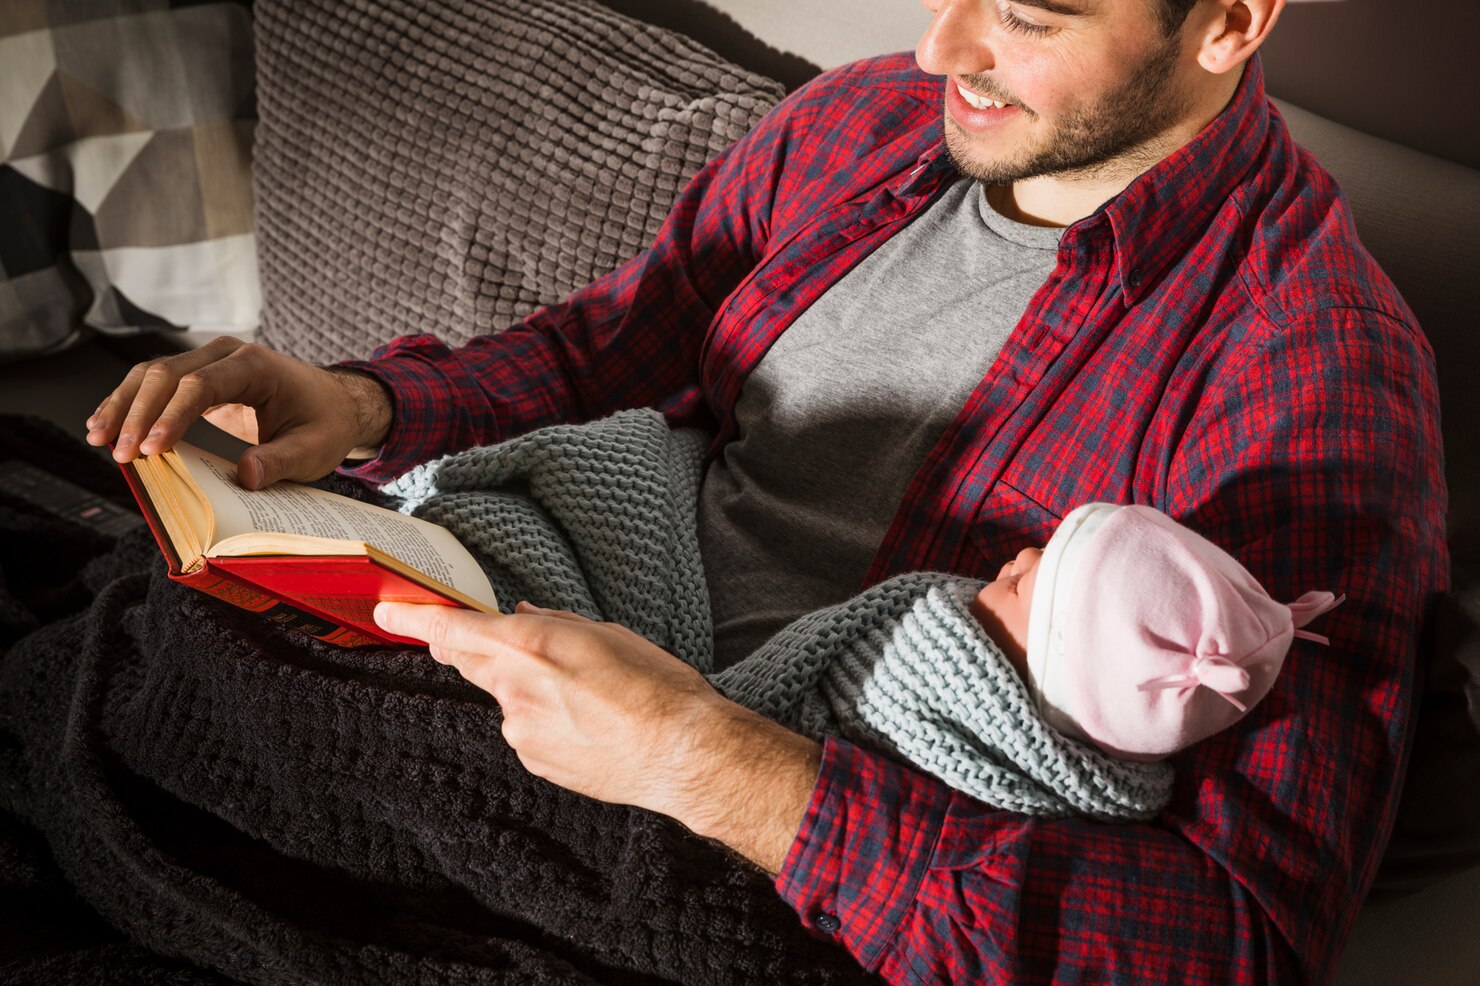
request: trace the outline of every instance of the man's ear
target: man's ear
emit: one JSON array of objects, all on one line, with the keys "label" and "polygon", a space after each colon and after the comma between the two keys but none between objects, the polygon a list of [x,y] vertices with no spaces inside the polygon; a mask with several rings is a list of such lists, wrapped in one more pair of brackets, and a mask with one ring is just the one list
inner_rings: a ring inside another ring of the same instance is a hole
[{"label": "man's ear", "polygon": [[1202,68],[1212,74],[1225,74],[1242,65],[1258,50],[1273,27],[1285,5],[1286,0],[1205,0],[1206,9],[1194,27],[1198,48],[1197,61]]}]

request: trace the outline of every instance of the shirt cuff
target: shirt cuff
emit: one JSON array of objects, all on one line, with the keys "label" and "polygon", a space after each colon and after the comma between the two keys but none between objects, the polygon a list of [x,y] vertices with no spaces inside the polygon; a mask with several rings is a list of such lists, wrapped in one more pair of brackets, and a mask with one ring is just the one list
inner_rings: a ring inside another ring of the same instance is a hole
[{"label": "shirt cuff", "polygon": [[398,338],[376,349],[369,360],[355,360],[333,364],[330,368],[351,369],[370,375],[384,385],[390,396],[392,408],[391,428],[374,459],[348,460],[336,470],[339,474],[378,484],[388,482],[417,465],[439,456],[449,449],[450,417],[448,406],[456,392],[454,384],[437,365],[437,361],[450,355],[452,351],[445,343],[431,335],[416,335]]},{"label": "shirt cuff", "polygon": [[866,969],[873,971],[914,900],[931,858],[950,802],[949,791],[933,779],[886,758],[862,750],[835,736],[824,738],[821,768],[807,811],[774,886],[813,932],[842,943]]}]

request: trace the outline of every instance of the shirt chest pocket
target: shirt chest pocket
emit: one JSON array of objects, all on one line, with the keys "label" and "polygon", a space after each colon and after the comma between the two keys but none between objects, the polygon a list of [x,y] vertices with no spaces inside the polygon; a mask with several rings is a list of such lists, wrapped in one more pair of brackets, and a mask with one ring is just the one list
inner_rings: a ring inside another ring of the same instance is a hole
[{"label": "shirt chest pocket", "polygon": [[1076,508],[1090,502],[1130,503],[1147,501],[1136,496],[1137,476],[1146,470],[1142,440],[1148,411],[1123,401],[1110,404],[1098,400],[1089,386],[1076,386],[1055,396],[1049,408],[1024,433],[1010,427],[997,434],[986,455],[1006,449],[1008,458],[974,511],[968,541],[994,564],[989,573],[994,576],[1001,565],[1025,547],[1043,547],[1061,520]]},{"label": "shirt chest pocket", "polygon": [[974,549],[993,565],[987,573],[994,576],[999,567],[1025,547],[1043,547],[1064,516],[1087,502],[1134,503],[1132,465],[1113,456],[1102,457],[1086,450],[1069,448],[1049,453],[1026,451],[1007,465],[976,510],[969,537]]},{"label": "shirt chest pocket", "polygon": [[979,504],[968,534],[968,541],[976,556],[966,560],[980,578],[994,578],[1001,566],[1026,547],[1043,547],[1062,519],[1062,515],[1021,490],[1004,478],[997,481]]}]

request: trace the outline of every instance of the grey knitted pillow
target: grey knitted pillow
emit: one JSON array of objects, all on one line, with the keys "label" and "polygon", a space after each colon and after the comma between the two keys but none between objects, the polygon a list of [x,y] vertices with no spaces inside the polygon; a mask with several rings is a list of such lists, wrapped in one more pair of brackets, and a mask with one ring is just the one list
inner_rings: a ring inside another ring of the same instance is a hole
[{"label": "grey knitted pillow", "polygon": [[261,342],[319,363],[367,355],[374,346],[398,335],[432,331],[454,345],[504,327],[543,304],[552,303],[636,254],[650,241],[683,183],[718,151],[744,134],[784,94],[781,84],[735,67],[682,36],[636,21],[587,0],[551,0],[514,4],[490,0],[259,0],[255,5],[260,120],[254,175],[264,307]]}]

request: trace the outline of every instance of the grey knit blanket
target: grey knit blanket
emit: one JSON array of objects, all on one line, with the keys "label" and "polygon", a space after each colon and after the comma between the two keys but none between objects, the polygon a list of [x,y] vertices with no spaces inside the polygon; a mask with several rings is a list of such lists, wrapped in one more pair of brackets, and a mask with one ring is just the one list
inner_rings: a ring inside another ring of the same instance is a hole
[{"label": "grey knit blanket", "polygon": [[938,573],[901,574],[838,605],[800,618],[736,665],[715,671],[706,583],[698,549],[696,509],[707,438],[698,432],[671,429],[657,412],[635,409],[589,424],[552,426],[500,444],[461,452],[418,467],[382,488],[404,511],[448,527],[478,556],[504,607],[521,599],[626,625],[705,673],[722,694],[814,739],[833,733],[903,759],[969,795],[999,808],[1046,817],[1081,815],[1108,821],[1145,820],[1157,814],[1170,797],[1171,767],[1124,762],[1060,735],[1039,716],[1021,679],[966,607],[980,583]]}]

